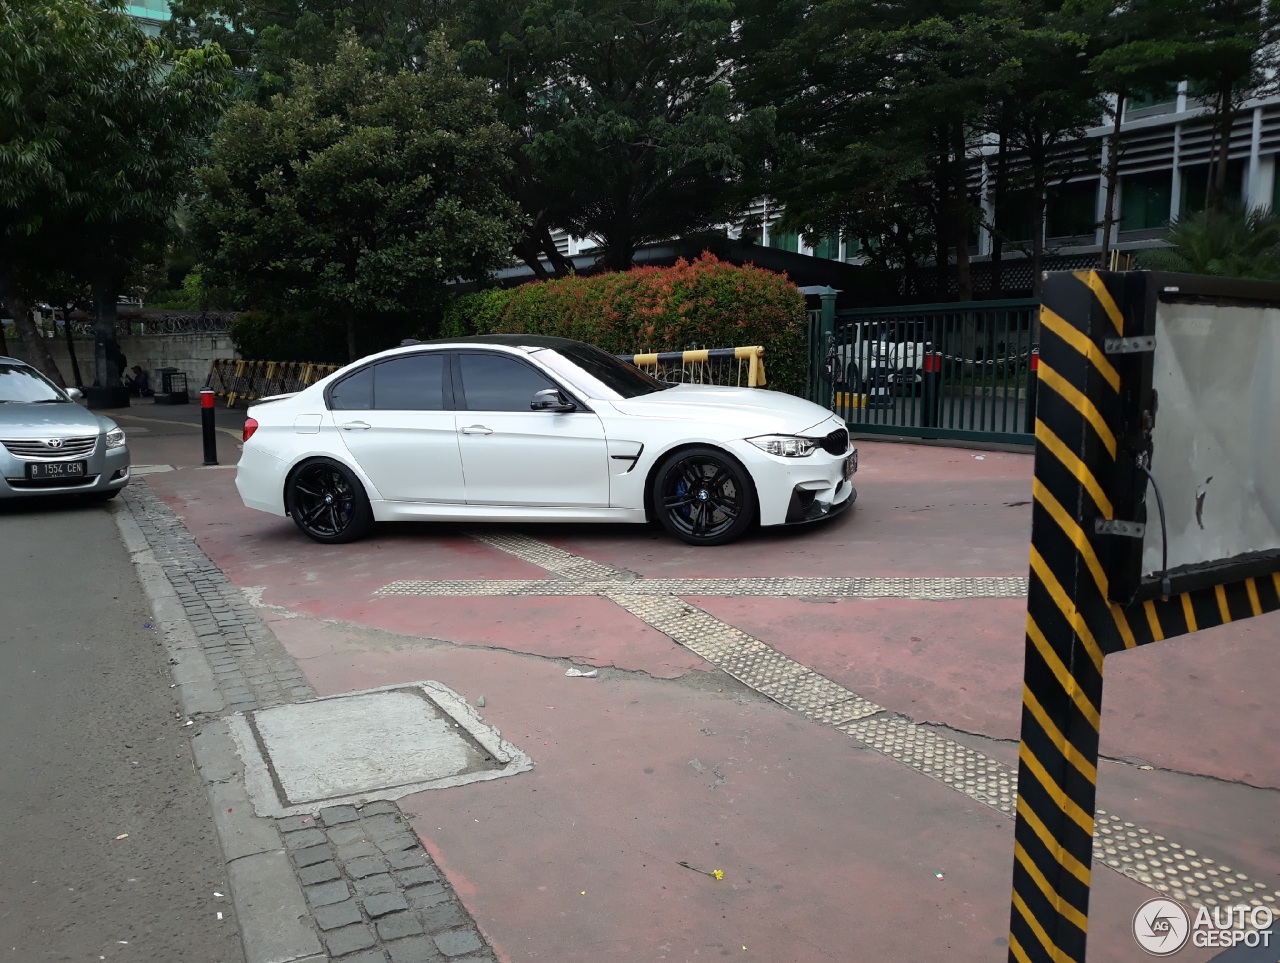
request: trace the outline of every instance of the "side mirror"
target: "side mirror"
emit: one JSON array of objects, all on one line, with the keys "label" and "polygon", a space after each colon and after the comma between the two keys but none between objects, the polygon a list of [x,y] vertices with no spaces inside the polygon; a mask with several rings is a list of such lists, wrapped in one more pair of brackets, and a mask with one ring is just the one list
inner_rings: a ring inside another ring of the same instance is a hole
[{"label": "side mirror", "polygon": [[530,404],[531,411],[568,412],[576,411],[577,405],[567,400],[558,389],[544,389],[535,393]]},{"label": "side mirror", "polygon": [[77,388],[68,388],[66,393],[72,401],[80,401],[83,397],[83,393]]}]

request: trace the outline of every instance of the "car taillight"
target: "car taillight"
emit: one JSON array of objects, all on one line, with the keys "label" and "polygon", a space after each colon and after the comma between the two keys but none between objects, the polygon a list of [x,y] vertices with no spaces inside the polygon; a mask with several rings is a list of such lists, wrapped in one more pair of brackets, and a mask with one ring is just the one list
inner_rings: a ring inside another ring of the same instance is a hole
[{"label": "car taillight", "polygon": [[257,421],[252,418],[246,418],[243,430],[243,441],[247,442],[256,431],[259,426]]}]

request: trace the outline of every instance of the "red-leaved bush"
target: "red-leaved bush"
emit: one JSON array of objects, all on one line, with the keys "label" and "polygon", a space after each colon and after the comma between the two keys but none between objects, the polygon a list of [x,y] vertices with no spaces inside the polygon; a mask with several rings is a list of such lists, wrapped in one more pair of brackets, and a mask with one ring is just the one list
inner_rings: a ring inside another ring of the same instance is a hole
[{"label": "red-leaved bush", "polygon": [[805,305],[803,296],[786,277],[751,266],[734,266],[706,253],[691,263],[682,259],[670,268],[640,267],[624,272],[524,284],[516,288],[488,290],[458,298],[445,312],[441,334],[446,337],[493,333],[533,333],[568,337],[594,344],[611,353],[620,354],[758,345],[765,346],[765,368],[770,389],[802,394],[806,375]]}]

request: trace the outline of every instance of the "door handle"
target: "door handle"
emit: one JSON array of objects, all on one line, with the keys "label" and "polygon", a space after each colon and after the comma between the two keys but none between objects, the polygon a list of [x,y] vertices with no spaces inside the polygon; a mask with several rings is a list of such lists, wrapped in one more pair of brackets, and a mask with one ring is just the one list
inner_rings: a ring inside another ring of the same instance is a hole
[{"label": "door handle", "polygon": [[367,430],[371,428],[371,425],[362,421],[353,421],[345,423],[339,425],[340,429],[348,431],[353,430]]},{"label": "door handle", "polygon": [[493,433],[492,430],[484,426],[478,425],[474,425],[472,426],[467,426],[460,429],[461,433],[466,434],[475,434],[488,435]]}]

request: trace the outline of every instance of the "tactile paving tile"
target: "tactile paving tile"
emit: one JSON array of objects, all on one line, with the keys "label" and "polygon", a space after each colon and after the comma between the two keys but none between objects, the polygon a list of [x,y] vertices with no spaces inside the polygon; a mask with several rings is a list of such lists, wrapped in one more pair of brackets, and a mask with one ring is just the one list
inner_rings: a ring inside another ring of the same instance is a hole
[{"label": "tactile paving tile", "polygon": [[464,596],[587,596],[612,594],[621,580],[627,582],[627,594],[721,597],[798,597],[899,598],[923,600],[952,600],[976,598],[1018,598],[1026,596],[1027,579],[998,577],[985,578],[878,579],[856,578],[751,578],[641,579],[617,569],[615,575],[602,574],[597,563],[585,561],[575,565],[555,558],[556,569],[544,564],[548,571],[561,575],[562,579],[508,580],[398,580],[376,591],[380,595]]},{"label": "tactile paving tile", "polygon": [[586,559],[573,553],[533,538],[518,534],[481,531],[471,533],[473,538],[546,570],[567,578],[582,579],[626,580],[636,578],[635,573]]},{"label": "tactile paving tile", "polygon": [[642,596],[612,592],[609,597],[616,603],[675,641],[718,667],[723,668],[723,661],[736,653],[739,659],[749,652],[774,651],[762,642],[744,632],[673,596]]},{"label": "tactile paving tile", "polygon": [[977,751],[950,740],[927,728],[896,716],[877,716],[843,724],[836,727],[880,752],[921,772],[982,803],[1007,815],[1013,815],[1016,799],[1017,772]]},{"label": "tactile paving tile", "polygon": [[868,716],[884,710],[881,707],[864,699],[813,671],[806,669],[802,673],[776,680],[758,683],[748,682],[758,691],[782,705],[815,721],[830,725]]},{"label": "tactile paving tile", "polygon": [[1094,858],[1123,874],[1174,899],[1197,906],[1255,905],[1280,911],[1276,896],[1264,885],[1250,880],[1248,876],[1136,825],[1099,810],[1095,819]]},{"label": "tactile paving tile", "polygon": [[744,647],[726,652],[716,663],[719,668],[756,690],[772,697],[765,689],[812,671],[802,664],[765,645]]}]

